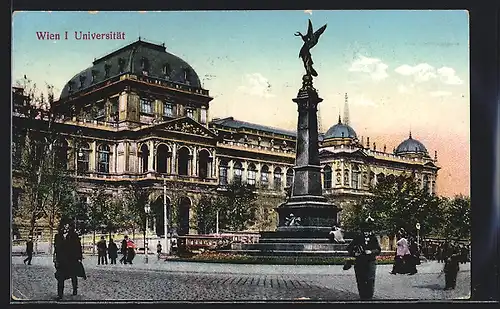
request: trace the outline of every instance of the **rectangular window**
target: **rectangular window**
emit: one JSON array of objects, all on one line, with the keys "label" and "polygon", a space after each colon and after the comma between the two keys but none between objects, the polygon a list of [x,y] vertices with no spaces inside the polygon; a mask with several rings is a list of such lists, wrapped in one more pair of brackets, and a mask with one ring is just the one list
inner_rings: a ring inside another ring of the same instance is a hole
[{"label": "rectangular window", "polygon": [[219,184],[222,185],[227,185],[228,181],[227,180],[227,171],[228,171],[226,166],[220,166],[219,171]]},{"label": "rectangular window", "polygon": [[242,179],[242,170],[238,168],[235,168],[234,171],[234,182],[240,184]]},{"label": "rectangular window", "polygon": [[107,173],[109,173],[109,153],[105,152],[101,152],[100,154],[99,152],[99,157],[98,172]]},{"label": "rectangular window", "polygon": [[194,119],[194,113],[193,109],[189,108],[187,109],[186,110],[186,116],[192,119]]},{"label": "rectangular window", "polygon": [[165,102],[164,107],[164,116],[172,117],[173,115],[173,107],[171,103],[167,102]]},{"label": "rectangular window", "polygon": [[77,154],[77,171],[78,175],[83,175],[84,173],[89,171],[89,153],[86,151],[79,151]]},{"label": "rectangular window", "polygon": [[352,179],[351,184],[352,188],[357,189],[359,189],[359,182],[358,178],[359,173],[355,172],[352,172]]},{"label": "rectangular window", "polygon": [[275,190],[281,190],[282,184],[282,175],[280,174],[275,173],[274,176],[274,186]]},{"label": "rectangular window", "polygon": [[256,171],[254,170],[248,170],[248,177],[247,181],[249,185],[255,185],[256,183]]},{"label": "rectangular window", "polygon": [[261,183],[263,186],[267,186],[269,182],[268,174],[269,176],[268,172],[262,172],[261,175]]},{"label": "rectangular window", "polygon": [[200,121],[202,124],[206,124],[207,122],[207,110],[203,108],[201,110]]},{"label": "rectangular window", "polygon": [[140,100],[141,112],[141,113],[152,114],[152,101],[150,100],[141,98]]}]

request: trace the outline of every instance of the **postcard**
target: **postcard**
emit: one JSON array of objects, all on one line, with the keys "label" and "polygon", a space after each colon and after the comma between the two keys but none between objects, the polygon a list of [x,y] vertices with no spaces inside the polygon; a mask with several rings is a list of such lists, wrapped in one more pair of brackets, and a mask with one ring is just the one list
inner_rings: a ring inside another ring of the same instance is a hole
[{"label": "postcard", "polygon": [[123,12],[18,11],[13,14],[12,65],[12,159],[11,286],[12,302],[166,301],[177,302],[323,301],[420,300],[428,301],[469,299],[471,294],[469,23],[468,12],[459,10],[393,11],[298,10],[294,11],[167,11]]}]

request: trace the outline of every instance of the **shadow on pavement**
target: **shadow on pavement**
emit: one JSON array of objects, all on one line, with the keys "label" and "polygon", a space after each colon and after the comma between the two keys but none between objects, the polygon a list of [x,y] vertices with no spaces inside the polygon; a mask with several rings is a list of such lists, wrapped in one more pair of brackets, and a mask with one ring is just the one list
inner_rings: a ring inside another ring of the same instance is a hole
[{"label": "shadow on pavement", "polygon": [[433,290],[444,290],[444,288],[439,284],[430,284],[426,285],[420,285],[414,286],[412,287],[419,288],[423,288]]}]

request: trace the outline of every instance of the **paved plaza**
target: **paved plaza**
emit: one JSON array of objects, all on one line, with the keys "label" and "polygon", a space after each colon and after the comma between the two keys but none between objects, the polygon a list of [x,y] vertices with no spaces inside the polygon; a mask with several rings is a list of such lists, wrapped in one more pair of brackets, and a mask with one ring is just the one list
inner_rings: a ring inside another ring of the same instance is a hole
[{"label": "paved plaza", "polygon": [[[79,279],[79,295],[72,296],[71,280],[66,280],[64,301],[96,301],[119,300],[150,301],[252,301],[308,299],[318,301],[359,300],[353,268],[344,272],[341,265],[253,265],[159,261],[151,255],[146,265],[143,255],[137,255],[133,265],[97,265],[97,257],[86,255],[83,261],[89,278],[87,280]],[[468,299],[470,295],[470,263],[460,265],[457,281],[457,289],[444,292],[444,275],[439,275],[443,265],[434,261],[429,261],[418,266],[418,273],[414,276],[389,274],[393,265],[378,265],[377,269],[374,299],[382,300],[387,299],[433,300]],[[52,258],[48,256],[35,256],[31,266],[23,265],[23,256],[12,256],[12,292],[14,301],[53,301],[56,296],[56,283]]]}]

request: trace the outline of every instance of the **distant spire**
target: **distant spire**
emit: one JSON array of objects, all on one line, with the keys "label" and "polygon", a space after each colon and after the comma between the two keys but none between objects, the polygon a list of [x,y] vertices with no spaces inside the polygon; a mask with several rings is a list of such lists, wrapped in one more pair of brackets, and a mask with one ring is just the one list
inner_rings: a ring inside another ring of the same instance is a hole
[{"label": "distant spire", "polygon": [[349,114],[348,99],[348,95],[349,94],[345,93],[344,111],[344,123],[347,125],[349,125]]},{"label": "distant spire", "polygon": [[411,130],[410,128],[409,135],[409,139],[412,139],[412,135]]},{"label": "distant spire", "polygon": [[342,123],[340,114],[339,113],[338,124],[341,124]]}]

